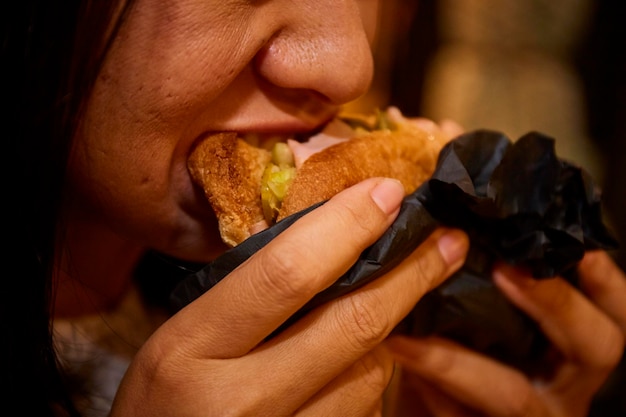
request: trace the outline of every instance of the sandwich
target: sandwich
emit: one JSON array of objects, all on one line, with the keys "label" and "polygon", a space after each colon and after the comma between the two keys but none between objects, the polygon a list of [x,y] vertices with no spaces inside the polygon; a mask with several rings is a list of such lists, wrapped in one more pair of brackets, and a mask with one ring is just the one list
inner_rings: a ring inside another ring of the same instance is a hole
[{"label": "sandwich", "polygon": [[324,201],[346,188],[370,177],[388,177],[398,179],[403,185],[408,196],[433,174],[441,147],[448,141],[443,135],[422,130],[402,115],[398,109],[391,107],[368,115],[342,113],[329,122],[319,131],[306,138],[293,137],[283,138],[277,137],[270,141],[264,140],[262,147],[254,135],[241,136],[234,132],[222,132],[206,135],[196,142],[188,159],[188,169],[193,180],[203,191],[216,215],[222,240],[233,248],[252,235],[297,212]]}]

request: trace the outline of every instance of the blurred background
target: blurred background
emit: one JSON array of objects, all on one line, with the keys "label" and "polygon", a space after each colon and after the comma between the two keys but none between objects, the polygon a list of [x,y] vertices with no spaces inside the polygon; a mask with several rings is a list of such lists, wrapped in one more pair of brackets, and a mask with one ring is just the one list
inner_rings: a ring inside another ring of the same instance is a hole
[{"label": "blurred background", "polygon": [[[486,128],[503,132],[513,140],[530,131],[539,131],[556,139],[557,155],[585,168],[603,190],[605,220],[622,245],[613,255],[622,268],[626,269],[626,133],[626,10],[623,2],[604,0],[491,0],[382,0],[381,30],[375,46],[377,73],[371,92],[354,105],[365,109],[396,105],[408,116],[424,116],[434,120],[451,119],[457,121],[467,130]],[[591,416],[616,417],[626,415],[626,360],[621,368],[598,395]]]}]

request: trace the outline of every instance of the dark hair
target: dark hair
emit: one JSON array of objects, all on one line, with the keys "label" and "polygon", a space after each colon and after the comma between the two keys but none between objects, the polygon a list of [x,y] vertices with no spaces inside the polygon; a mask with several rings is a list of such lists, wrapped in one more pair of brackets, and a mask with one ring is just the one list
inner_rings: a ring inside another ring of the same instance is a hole
[{"label": "dark hair", "polygon": [[73,135],[107,49],[128,6],[121,1],[75,0],[25,0],[3,3],[1,31],[1,50],[2,64],[0,97],[4,103],[2,113],[2,164],[4,224],[3,268],[0,330],[2,337],[2,407],[8,410],[19,410],[19,415],[78,415],[64,386],[62,372],[57,362],[52,339],[51,320],[53,316],[55,261],[59,257],[62,222],[60,208],[63,196],[65,170]]}]

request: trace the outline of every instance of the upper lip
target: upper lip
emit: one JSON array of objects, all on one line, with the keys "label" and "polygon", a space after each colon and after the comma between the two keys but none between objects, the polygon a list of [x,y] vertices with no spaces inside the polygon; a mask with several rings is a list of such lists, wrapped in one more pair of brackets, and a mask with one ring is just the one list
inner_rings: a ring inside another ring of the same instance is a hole
[{"label": "upper lip", "polygon": [[274,143],[277,141],[285,141],[288,139],[293,139],[302,142],[306,141],[312,136],[322,131],[325,127],[336,115],[335,113],[333,116],[314,126],[301,124],[288,126],[282,126],[278,128],[275,126],[266,126],[259,128],[248,128],[235,131],[239,137],[249,142],[258,142],[262,145],[264,143]]},{"label": "upper lip", "polygon": [[207,126],[195,135],[196,140],[207,135],[230,132],[236,133],[238,137],[257,136],[259,142],[275,143],[277,140],[284,141],[291,138],[300,141],[304,141],[321,130],[342,111],[340,106],[327,106],[324,111],[310,113],[306,112],[291,112],[283,113],[271,112],[253,117],[244,117],[240,120],[226,120],[225,122]]}]

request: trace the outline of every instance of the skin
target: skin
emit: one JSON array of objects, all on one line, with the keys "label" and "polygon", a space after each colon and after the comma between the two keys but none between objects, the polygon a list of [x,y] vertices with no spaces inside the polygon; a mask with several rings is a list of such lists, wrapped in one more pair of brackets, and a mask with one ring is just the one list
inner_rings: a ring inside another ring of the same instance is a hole
[{"label": "skin", "polygon": [[404,370],[404,379],[408,387],[400,400],[400,415],[411,415],[417,404],[425,404],[434,416],[470,416],[483,415],[494,416],[581,417],[586,416],[594,393],[600,388],[623,355],[626,330],[626,309],[623,302],[626,291],[626,276],[616,267],[607,253],[595,251],[586,254],[579,266],[581,293],[560,277],[543,280],[536,280],[520,271],[505,265],[498,267],[494,273],[495,283],[510,300],[537,322],[553,344],[554,355],[553,370],[549,377],[533,378],[445,340],[433,338],[419,340],[396,336],[387,344]]},{"label": "skin", "polygon": [[174,255],[191,260],[206,261],[221,251],[213,224],[206,219],[212,215],[203,197],[194,189],[186,169],[186,160],[193,142],[208,132],[232,130],[239,132],[287,132],[308,131],[322,124],[336,113],[339,106],[362,95],[368,89],[373,69],[368,38],[373,37],[374,21],[362,22],[359,9],[376,7],[375,2],[331,1],[296,3],[281,1],[260,2],[218,1],[199,2],[170,0],[158,3],[140,0],[121,31],[99,76],[78,143],[72,178],[77,179],[74,185],[83,196],[92,197],[88,202],[114,230]]},{"label": "skin", "polygon": [[[107,251],[128,269],[147,246],[180,258],[196,261],[209,261],[225,249],[216,231],[215,218],[201,191],[194,187],[186,168],[186,160],[192,145],[200,136],[214,131],[261,132],[271,133],[308,131],[322,124],[336,113],[341,105],[362,95],[368,89],[373,69],[369,43],[375,32],[376,0],[306,3],[296,5],[283,1],[257,2],[225,1],[175,1],[155,2],[138,0],[113,44],[96,83],[81,129],[78,133],[69,175],[71,200],[68,205],[69,239],[76,239],[71,260],[89,259],[92,253]],[[93,271],[85,270],[85,289],[99,306],[112,304],[125,287],[129,274],[108,271],[101,280],[99,266]],[[75,300],[61,301],[60,313],[68,312]],[[70,298],[61,290],[61,297]],[[90,267],[73,266],[84,270]],[[111,277],[120,277],[113,283]]]},{"label": "skin", "polygon": [[[193,144],[202,135],[218,131],[274,133],[306,132],[321,125],[336,113],[340,106],[361,96],[369,86],[373,71],[370,45],[375,33],[376,0],[260,1],[138,0],[120,29],[100,73],[76,139],[68,174],[69,194],[64,213],[66,220],[64,255],[58,267],[57,316],[65,319],[104,311],[115,306],[130,286],[132,269],[147,247],[187,260],[208,261],[224,251],[211,210],[186,170],[186,159]],[[400,358],[410,356],[402,345],[384,342],[389,333],[423,295],[461,266],[468,247],[467,236],[456,230],[438,230],[395,270],[358,291],[319,308],[267,342],[267,336],[315,294],[338,278],[354,261],[360,252],[378,238],[396,217],[403,192],[397,181],[375,178],[345,190],[322,207],[304,217],[202,297],[159,326],[137,352],[117,394],[113,416],[194,415],[327,415],[358,416],[381,415],[382,395],[391,378],[394,364],[392,349]],[[447,389],[454,376],[427,379],[431,388],[459,401],[482,388],[466,381],[461,388]],[[400,361],[421,377],[437,370],[437,365],[417,356],[418,367],[411,367],[412,361]],[[426,129],[440,129],[452,136],[460,130],[455,124],[415,120]],[[541,291],[518,294],[520,305],[541,303]],[[498,404],[478,396],[471,406],[488,413]],[[463,354],[461,348],[432,345],[433,352]],[[503,371],[499,364],[483,363],[485,376]],[[599,312],[605,322],[623,319],[618,306],[614,316]],[[463,363],[459,371],[475,372],[475,364]],[[548,312],[558,318],[561,307]]]}]

